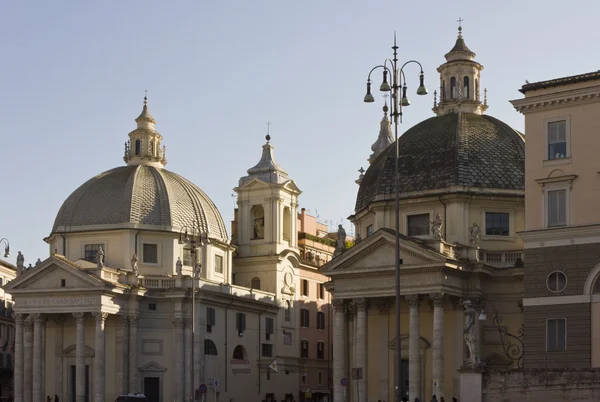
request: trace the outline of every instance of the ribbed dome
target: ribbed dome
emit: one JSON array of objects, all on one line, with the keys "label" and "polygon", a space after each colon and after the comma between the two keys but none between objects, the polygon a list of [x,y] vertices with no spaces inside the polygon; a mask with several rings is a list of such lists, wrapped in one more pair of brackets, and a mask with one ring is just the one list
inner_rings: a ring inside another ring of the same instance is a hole
[{"label": "ribbed dome", "polygon": [[190,228],[194,225],[211,238],[226,242],[228,237],[224,222],[216,206],[202,190],[184,178],[165,169],[152,166],[139,165],[119,167],[100,174],[89,180],[72,193],[63,204],[57,215],[52,232],[66,232],[88,230],[97,230],[105,228],[142,228],[150,230],[165,230],[177,232],[186,225]]},{"label": "ribbed dome", "polygon": [[[524,136],[492,116],[463,113],[450,113],[445,115],[430,118],[416,125],[404,133],[399,139],[399,171],[400,193],[405,193],[439,189],[456,186],[509,190],[524,190]],[[359,212],[372,202],[393,199],[395,194],[395,145],[392,144],[376,158],[362,179],[356,201],[355,212]]]}]

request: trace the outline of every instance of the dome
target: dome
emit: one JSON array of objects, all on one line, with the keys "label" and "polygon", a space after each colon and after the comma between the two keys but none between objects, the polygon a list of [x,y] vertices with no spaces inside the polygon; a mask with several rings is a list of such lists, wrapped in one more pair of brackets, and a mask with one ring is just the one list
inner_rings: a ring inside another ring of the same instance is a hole
[{"label": "dome", "polygon": [[72,232],[86,230],[114,229],[119,228],[127,229],[134,228],[179,232],[183,227],[199,226],[202,233],[207,233],[210,238],[226,242],[228,238],[223,219],[215,205],[203,191],[186,179],[161,167],[146,165],[130,165],[116,168],[100,174],[89,180],[72,193],[62,205],[55,220],[52,232]]},{"label": "dome", "polygon": [[[430,118],[412,127],[399,138],[399,181],[401,194],[448,188],[454,186],[495,190],[524,190],[524,167],[525,155],[523,135],[499,120],[490,116],[471,113],[450,113]],[[393,199],[395,195],[395,144],[392,144],[375,159],[366,172],[360,184],[354,212],[359,212],[372,202]]]}]

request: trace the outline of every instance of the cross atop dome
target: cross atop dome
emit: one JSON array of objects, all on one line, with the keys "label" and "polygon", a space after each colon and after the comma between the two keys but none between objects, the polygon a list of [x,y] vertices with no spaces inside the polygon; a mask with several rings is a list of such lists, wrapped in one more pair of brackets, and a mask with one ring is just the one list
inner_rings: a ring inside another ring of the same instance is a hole
[{"label": "cross atop dome", "polygon": [[145,95],[143,103],[143,108],[141,113],[135,120],[137,124],[137,128],[128,134],[129,139],[125,144],[124,161],[129,165],[148,165],[158,167],[163,167],[167,164],[166,155],[166,147],[161,145],[162,137],[155,129],[156,121],[149,111],[148,104],[147,91],[145,91]]}]

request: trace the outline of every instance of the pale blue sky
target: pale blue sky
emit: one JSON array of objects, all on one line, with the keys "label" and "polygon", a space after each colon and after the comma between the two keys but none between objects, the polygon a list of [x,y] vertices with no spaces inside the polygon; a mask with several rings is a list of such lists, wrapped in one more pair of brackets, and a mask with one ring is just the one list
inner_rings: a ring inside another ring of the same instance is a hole
[{"label": "pale blue sky", "polygon": [[[48,256],[48,249],[42,239],[49,234],[57,211],[67,196],[90,177],[122,164],[123,145],[141,109],[145,88],[149,91],[150,108],[168,151],[168,169],[189,178],[209,195],[220,210],[228,226],[233,214],[232,189],[246,170],[258,161],[269,120],[276,158],[303,191],[300,205],[335,223],[353,213],[359,167],[367,167],[370,147],[377,137],[383,102],[380,96],[375,104],[362,103],[368,70],[391,55],[393,31],[397,30],[401,61],[416,58],[423,64],[430,95],[423,97],[412,96],[401,131],[432,115],[433,92],[440,83],[436,70],[456,40],[457,19],[462,16],[466,43],[484,66],[480,87],[488,89],[489,113],[521,131],[524,120],[507,101],[521,96],[517,90],[523,83],[598,70],[600,66],[598,18],[600,1],[506,0],[493,2],[451,1],[199,1],[54,1],[5,2],[0,3],[0,142],[2,169],[0,236],[10,239],[13,254],[8,260],[14,264],[18,249],[23,251],[27,264]],[[407,70],[412,94],[418,84],[418,69]]]}]

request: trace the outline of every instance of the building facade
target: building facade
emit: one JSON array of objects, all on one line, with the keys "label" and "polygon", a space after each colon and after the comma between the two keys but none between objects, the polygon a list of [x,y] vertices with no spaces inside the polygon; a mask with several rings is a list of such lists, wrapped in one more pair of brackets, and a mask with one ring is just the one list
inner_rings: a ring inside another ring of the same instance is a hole
[{"label": "building facade", "polygon": [[[351,218],[360,241],[324,266],[321,271],[332,279],[325,285],[333,294],[334,318],[333,375],[334,401],[357,400],[393,400],[395,391],[394,375],[400,359],[400,394],[411,399],[429,400],[435,394],[438,398],[460,397],[459,372],[465,360],[464,322],[466,301],[478,312],[485,311],[490,319],[481,321],[475,318],[478,358],[489,367],[504,368],[520,366],[520,352],[512,356],[507,351],[506,339],[522,330],[523,257],[522,242],[516,234],[524,228],[524,137],[504,123],[484,113],[488,108],[486,96],[481,96],[481,66],[459,32],[458,39],[438,70],[440,74],[439,101],[434,101],[435,116],[412,127],[399,137],[399,174],[400,191],[401,301],[400,312],[395,309],[395,272],[394,255],[396,235],[393,229],[395,218],[395,152],[386,105],[378,137],[369,159],[370,166],[360,178],[355,210]],[[395,319],[399,315],[401,336],[396,338]]]},{"label": "building facade", "polygon": [[596,207],[600,194],[600,166],[596,151],[600,145],[597,134],[600,130],[600,72],[579,75],[526,84],[520,90],[525,97],[511,102],[525,117],[525,129],[527,134],[525,191],[526,195],[526,217],[525,230],[519,233],[524,242],[526,262],[524,306],[525,320],[525,364],[527,368],[581,368],[600,367],[600,281],[600,213]]},{"label": "building facade", "polygon": [[[15,330],[15,324],[13,316],[13,303],[11,295],[0,288],[0,346],[0,384],[0,398],[12,398],[14,394],[13,382],[14,378],[14,352]],[[6,261],[0,260],[0,285],[4,285],[12,280],[16,277],[16,267]]]}]

